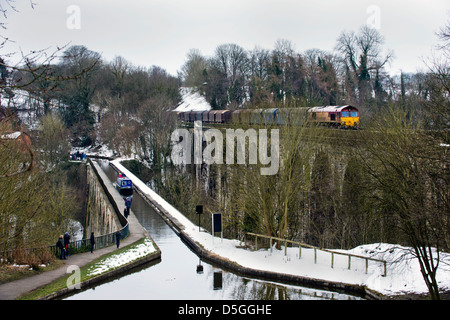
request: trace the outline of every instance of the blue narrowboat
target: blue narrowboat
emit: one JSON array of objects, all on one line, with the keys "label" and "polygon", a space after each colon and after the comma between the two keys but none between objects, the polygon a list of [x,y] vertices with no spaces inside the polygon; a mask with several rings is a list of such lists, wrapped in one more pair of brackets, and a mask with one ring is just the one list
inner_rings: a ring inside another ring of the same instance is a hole
[{"label": "blue narrowboat", "polygon": [[130,179],[123,174],[119,174],[119,175],[116,181],[116,188],[123,197],[128,197],[133,195],[133,187],[131,179]]}]

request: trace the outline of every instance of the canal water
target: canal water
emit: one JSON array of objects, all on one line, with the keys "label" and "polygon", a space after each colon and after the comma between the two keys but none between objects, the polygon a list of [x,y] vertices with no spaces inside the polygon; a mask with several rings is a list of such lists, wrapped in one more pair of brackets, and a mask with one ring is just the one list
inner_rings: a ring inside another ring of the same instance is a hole
[{"label": "canal water", "polygon": [[[216,266],[200,261],[199,257],[188,248],[175,233],[153,209],[135,192],[131,209],[141,224],[149,233],[161,250],[162,254],[161,261],[125,275],[119,278],[75,294],[66,299],[102,300],[113,299],[200,300],[335,300],[347,300],[360,298],[345,294],[277,283],[264,281],[240,276]],[[117,175],[114,169],[110,167],[108,161],[99,161],[100,166],[111,180],[115,181]],[[197,271],[199,264],[203,267],[201,271]]]}]

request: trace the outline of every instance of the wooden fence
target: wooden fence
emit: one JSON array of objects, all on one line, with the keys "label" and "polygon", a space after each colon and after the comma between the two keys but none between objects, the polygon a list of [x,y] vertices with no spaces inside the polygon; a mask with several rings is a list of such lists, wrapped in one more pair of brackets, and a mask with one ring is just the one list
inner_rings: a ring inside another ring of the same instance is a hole
[{"label": "wooden fence", "polygon": [[303,243],[299,242],[276,237],[263,235],[252,233],[247,232],[245,235],[245,242],[247,245],[247,236],[251,236],[255,238],[255,249],[258,250],[258,238],[262,238],[269,239],[270,250],[272,250],[273,245],[273,241],[279,241],[284,244],[284,254],[287,255],[287,250],[288,244],[298,245],[299,249],[299,259],[301,258],[302,248],[309,248],[314,250],[314,263],[317,263],[317,251],[327,252],[331,254],[331,268],[334,268],[334,255],[341,255],[348,256],[348,269],[351,269],[351,262],[352,258],[365,259],[365,272],[368,273],[368,268],[369,260],[372,261],[383,264],[384,268],[384,276],[388,275],[387,274],[387,264],[385,260],[376,259],[368,257],[352,254],[335,251],[330,250],[317,247]]}]

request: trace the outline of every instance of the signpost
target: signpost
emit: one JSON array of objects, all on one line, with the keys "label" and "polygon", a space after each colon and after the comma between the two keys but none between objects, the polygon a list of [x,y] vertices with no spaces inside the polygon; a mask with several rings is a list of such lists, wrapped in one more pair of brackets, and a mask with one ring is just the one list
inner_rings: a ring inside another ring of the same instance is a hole
[{"label": "signpost", "polygon": [[221,290],[222,288],[222,272],[220,271],[218,272],[214,272],[213,281],[213,290]]},{"label": "signpost", "polygon": [[199,233],[200,231],[200,217],[203,212],[203,206],[201,205],[197,205],[196,208],[196,213],[198,214],[198,218],[199,222],[198,221],[199,229]]},{"label": "signpost", "polygon": [[198,274],[202,274],[203,272],[203,267],[201,263],[201,259],[199,259],[199,264],[197,266],[196,271]]},{"label": "signpost", "polygon": [[220,213],[213,213],[212,216],[212,231],[213,243],[214,241],[214,236],[215,232],[221,232],[221,239],[223,242],[223,237],[222,218],[222,214]]}]

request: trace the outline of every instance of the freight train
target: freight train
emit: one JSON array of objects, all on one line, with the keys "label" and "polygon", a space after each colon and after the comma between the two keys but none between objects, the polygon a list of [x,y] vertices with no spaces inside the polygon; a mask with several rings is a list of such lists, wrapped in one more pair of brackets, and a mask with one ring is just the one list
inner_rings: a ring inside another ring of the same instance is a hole
[{"label": "freight train", "polygon": [[242,109],[234,111],[226,110],[196,111],[178,112],[177,116],[180,121],[188,123],[198,121],[215,124],[226,123],[244,124],[281,125],[300,125],[306,123],[313,123],[342,128],[349,128],[356,129],[359,124],[359,111],[356,107],[349,105],[343,106],[323,106],[307,108],[281,108],[259,109]]}]

